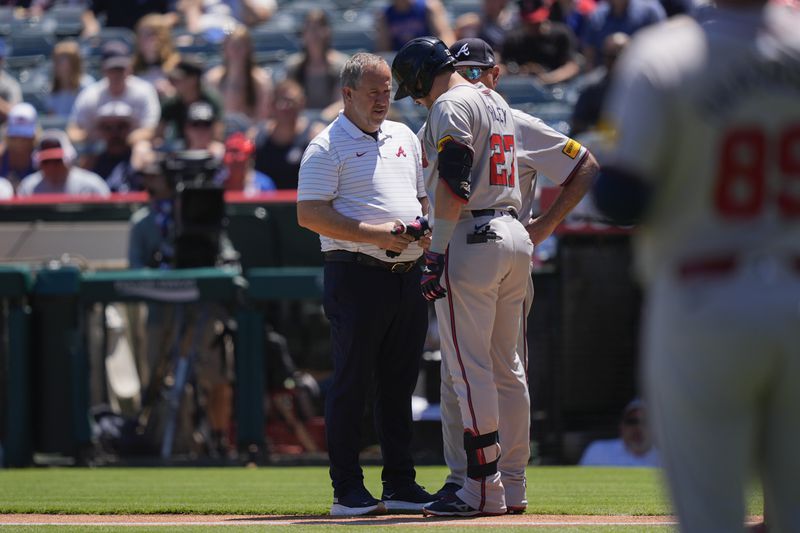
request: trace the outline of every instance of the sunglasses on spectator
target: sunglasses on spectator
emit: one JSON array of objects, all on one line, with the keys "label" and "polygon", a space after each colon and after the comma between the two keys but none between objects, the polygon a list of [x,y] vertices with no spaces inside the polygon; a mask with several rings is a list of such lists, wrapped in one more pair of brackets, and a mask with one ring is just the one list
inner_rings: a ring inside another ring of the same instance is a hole
[{"label": "sunglasses on spectator", "polygon": [[473,81],[477,80],[481,77],[483,72],[492,68],[493,67],[468,66],[466,67],[457,67],[456,70],[459,74],[468,80]]},{"label": "sunglasses on spectator", "polygon": [[190,126],[200,128],[209,128],[212,126],[212,122],[208,121],[189,121],[188,124]]},{"label": "sunglasses on spectator", "polygon": [[641,425],[642,421],[639,417],[631,417],[623,419],[623,425],[628,426],[632,426],[630,427]]}]

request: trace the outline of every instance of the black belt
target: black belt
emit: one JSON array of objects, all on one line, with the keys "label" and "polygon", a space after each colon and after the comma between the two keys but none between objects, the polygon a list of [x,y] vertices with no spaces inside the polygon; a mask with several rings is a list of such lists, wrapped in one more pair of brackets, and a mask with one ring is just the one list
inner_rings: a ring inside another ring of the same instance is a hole
[{"label": "black belt", "polygon": [[391,262],[383,261],[363,253],[340,250],[329,251],[323,252],[324,261],[337,262],[349,262],[358,263],[367,266],[380,268],[398,274],[402,274],[410,271],[419,264],[419,260],[400,262]]},{"label": "black belt", "polygon": [[490,209],[472,210],[470,211],[473,217],[492,216],[501,216],[507,214],[511,216],[516,219],[518,219],[517,211],[512,208],[508,209]]}]

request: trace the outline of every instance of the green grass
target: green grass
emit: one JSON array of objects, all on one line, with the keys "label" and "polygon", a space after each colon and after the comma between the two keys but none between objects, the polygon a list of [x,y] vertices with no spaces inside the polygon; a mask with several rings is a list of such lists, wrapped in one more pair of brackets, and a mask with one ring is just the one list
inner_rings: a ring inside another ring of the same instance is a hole
[{"label": "green grass", "polygon": [[[319,467],[266,467],[254,469],[234,468],[117,468],[92,469],[66,468],[0,470],[0,513],[81,513],[104,514],[137,513],[262,514],[321,514],[327,512],[333,496],[326,468]],[[528,485],[529,512],[545,514],[582,514],[663,515],[669,513],[657,471],[650,469],[551,467],[529,468]],[[435,491],[443,482],[446,472],[445,467],[423,467],[418,469],[418,482]],[[377,497],[380,493],[380,471],[378,467],[368,467],[365,471],[367,486]]]},{"label": "green grass", "polygon": [[[148,514],[165,513],[275,515],[325,515],[333,498],[326,467],[263,467],[254,469],[238,468],[47,468],[0,470],[0,513],[103,514]],[[670,513],[659,471],[651,469],[557,467],[530,467],[528,473],[528,513],[560,515],[665,515]],[[375,524],[343,526],[338,522],[316,524],[312,519],[300,526],[261,526],[260,530],[278,533],[288,530],[296,531],[420,531],[420,526],[407,525],[379,526]],[[548,531],[600,532],[620,532],[671,531],[668,526],[594,526],[547,527]],[[419,467],[417,480],[429,489],[437,490],[447,473],[445,467]],[[175,527],[141,526],[93,526],[89,529],[93,533],[175,530]],[[380,496],[380,468],[368,466],[365,470],[367,486],[376,496]],[[760,493],[755,489],[749,496],[750,514],[762,514]],[[509,526],[499,527],[481,526],[480,531],[515,532],[530,528]],[[14,531],[53,531],[54,526],[13,526]],[[475,527],[436,526],[435,530],[449,533],[458,531],[473,532]],[[181,533],[222,529],[208,526],[180,526]],[[80,526],[57,526],[59,533],[87,530]],[[0,525],[0,533],[10,529]]]}]

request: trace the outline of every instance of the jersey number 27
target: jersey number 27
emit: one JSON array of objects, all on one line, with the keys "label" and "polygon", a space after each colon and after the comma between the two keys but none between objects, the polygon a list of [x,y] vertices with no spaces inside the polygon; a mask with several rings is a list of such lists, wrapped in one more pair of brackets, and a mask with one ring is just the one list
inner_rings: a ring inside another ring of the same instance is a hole
[{"label": "jersey number 27", "polygon": [[[730,218],[751,218],[761,214],[767,201],[776,201],[778,212],[784,217],[789,218],[800,217],[800,126],[795,125],[783,130],[774,138],[769,138],[760,128],[745,128],[730,131],[723,140],[715,194],[715,201],[718,211],[723,215]],[[777,164],[779,182],[774,200],[769,191],[767,179],[774,160]],[[777,159],[774,158],[772,150],[776,150]]]},{"label": "jersey number 27", "polygon": [[515,183],[514,168],[514,135],[508,135],[492,134],[490,138],[490,148],[491,152],[490,165],[490,185],[497,185],[509,187],[514,187]]}]

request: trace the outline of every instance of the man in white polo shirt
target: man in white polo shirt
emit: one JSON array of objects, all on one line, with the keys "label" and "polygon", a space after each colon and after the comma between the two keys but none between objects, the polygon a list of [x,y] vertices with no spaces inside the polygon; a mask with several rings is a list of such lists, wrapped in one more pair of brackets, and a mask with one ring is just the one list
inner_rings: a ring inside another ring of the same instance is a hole
[{"label": "man in white polo shirt", "polygon": [[[334,498],[331,515],[359,515],[395,511],[417,511],[436,499],[416,484],[411,451],[411,395],[416,383],[427,326],[427,305],[420,292],[420,270],[418,265],[422,250],[412,233],[399,231],[411,223],[427,212],[428,204],[423,181],[421,149],[417,137],[406,125],[386,120],[391,92],[391,74],[388,64],[381,57],[360,52],[347,61],[342,71],[341,81],[344,109],[334,121],[312,141],[304,153],[299,174],[297,215],[299,224],[319,234],[324,258],[324,308],[331,325],[331,341],[334,376],[326,401],[326,431]],[[361,438],[360,428],[366,393],[375,384],[375,422],[384,460],[382,502],[376,499],[366,490],[358,458]]]}]

